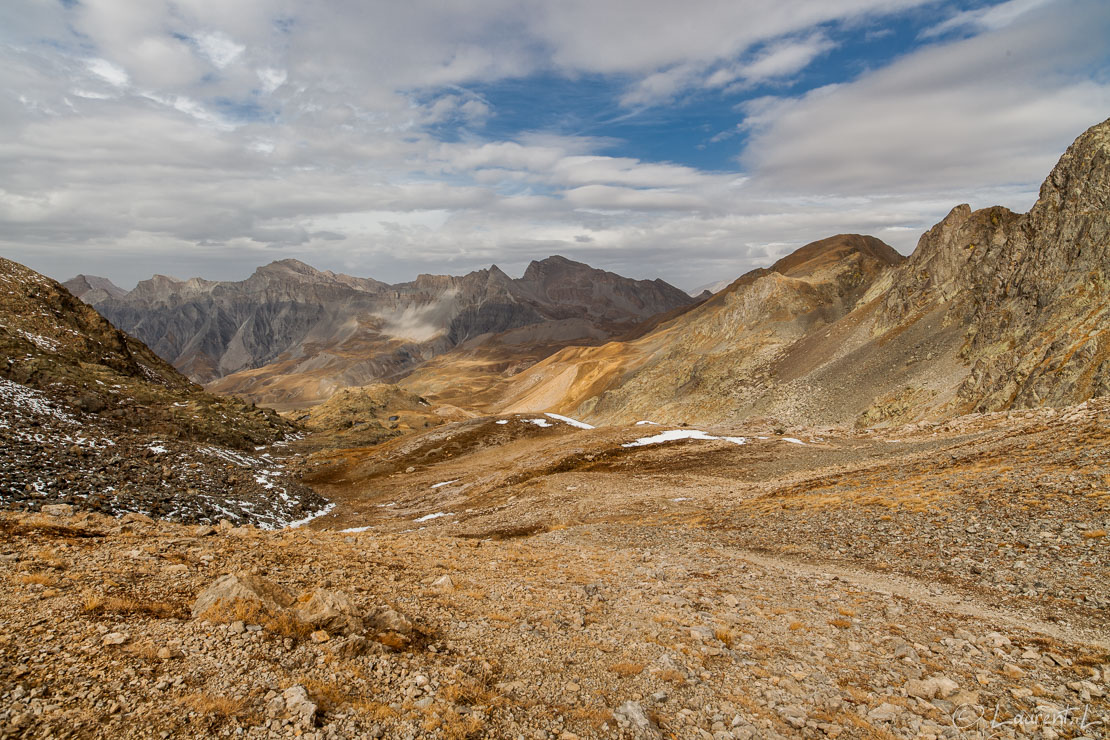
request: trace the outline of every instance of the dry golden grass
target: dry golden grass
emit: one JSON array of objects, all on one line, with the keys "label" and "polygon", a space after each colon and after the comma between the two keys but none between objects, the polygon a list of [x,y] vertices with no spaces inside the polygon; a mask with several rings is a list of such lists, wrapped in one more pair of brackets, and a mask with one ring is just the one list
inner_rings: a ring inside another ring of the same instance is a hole
[{"label": "dry golden grass", "polygon": [[215,716],[225,718],[240,716],[245,714],[246,700],[239,698],[233,698],[201,693],[187,695],[182,699],[182,703],[199,713],[206,716]]},{"label": "dry golden grass", "polygon": [[1107,536],[1107,530],[1103,529],[1096,530],[1088,530],[1083,533],[1083,537],[1086,539],[1095,539],[1102,538]]},{"label": "dry golden grass", "polygon": [[86,594],[82,602],[82,608],[86,613],[97,614],[141,615],[159,618],[183,617],[183,611],[166,602],[150,601],[128,597],[107,597],[94,594]]},{"label": "dry golden grass", "polygon": [[300,640],[308,637],[313,631],[311,625],[301,621],[288,611],[275,613],[265,607],[261,602],[251,599],[236,599],[232,600],[221,600],[197,617],[201,620],[216,623],[228,623],[239,621],[249,624],[260,624],[268,633]]},{"label": "dry golden grass", "polygon": [[47,567],[59,570],[64,570],[68,567],[68,563],[52,549],[36,551],[33,556],[38,562]]},{"label": "dry golden grass", "polygon": [[449,740],[472,740],[483,736],[484,724],[480,719],[472,715],[463,715],[453,708],[432,706],[429,710],[421,724],[424,731],[428,733],[434,733],[438,731],[441,735]]},{"label": "dry golden grass", "polygon": [[490,706],[501,703],[502,698],[500,694],[493,689],[485,682],[477,678],[469,676],[463,676],[457,682],[447,685],[440,690],[439,695],[446,701],[450,703],[471,706]]},{"label": "dry golden grass", "polygon": [[714,637],[730,649],[731,649],[736,640],[736,633],[731,629],[726,627],[720,626],[714,630]]},{"label": "dry golden grass", "polygon": [[18,577],[18,582],[27,585],[40,585],[48,587],[53,587],[59,585],[59,579],[50,573],[42,572],[37,572]]},{"label": "dry golden grass", "polygon": [[393,632],[386,632],[375,635],[373,639],[377,642],[396,651],[400,651],[409,645],[409,640],[399,633]]},{"label": "dry golden grass", "polygon": [[654,673],[653,675],[660,680],[665,681],[679,685],[685,684],[686,680],[685,675],[680,671],[672,669],[667,669]]},{"label": "dry golden grass", "polygon": [[852,620],[841,617],[829,620],[828,624],[837,628],[846,629],[852,626]]},{"label": "dry golden grass", "polygon": [[805,628],[805,624],[800,621],[794,621],[790,623],[789,628],[792,631],[797,631]]},{"label": "dry golden grass", "polygon": [[378,722],[383,722],[394,718],[398,716],[398,712],[387,704],[377,701],[371,700],[357,699],[352,702],[352,706],[358,711],[367,715],[371,721]]},{"label": "dry golden grass", "polygon": [[856,610],[844,607],[838,608],[838,612],[841,616],[848,617],[852,617],[856,616]]},{"label": "dry golden grass", "polygon": [[610,666],[609,670],[619,676],[628,677],[640,674],[644,669],[644,665],[640,663],[630,662],[620,662]]}]

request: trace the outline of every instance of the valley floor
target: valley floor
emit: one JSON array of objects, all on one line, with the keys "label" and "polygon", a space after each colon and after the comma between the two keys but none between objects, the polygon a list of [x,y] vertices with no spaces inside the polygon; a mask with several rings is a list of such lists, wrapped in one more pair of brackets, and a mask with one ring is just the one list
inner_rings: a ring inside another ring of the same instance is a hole
[{"label": "valley floor", "polygon": [[[2,514],[0,549],[0,737],[473,737],[874,738],[1103,737],[1110,734],[1110,553],[1110,404],[1101,400],[1070,409],[976,416],[890,431],[710,429],[700,438],[627,446],[670,429],[651,425],[587,430],[547,417],[513,416],[452,424],[374,448],[314,453],[303,464],[305,480],[337,507],[304,528],[278,531],[177,525],[134,516]],[[296,594],[322,588],[345,593],[363,615],[387,604],[412,619],[413,630],[352,636],[308,631],[291,622],[189,614],[196,596],[224,573],[260,574]]]}]

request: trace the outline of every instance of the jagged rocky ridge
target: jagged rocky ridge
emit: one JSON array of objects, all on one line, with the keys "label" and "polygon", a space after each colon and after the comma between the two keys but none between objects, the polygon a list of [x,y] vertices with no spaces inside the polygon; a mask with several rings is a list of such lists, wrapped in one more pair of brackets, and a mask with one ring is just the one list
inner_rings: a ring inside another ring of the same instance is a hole
[{"label": "jagged rocky ridge", "polygon": [[132,512],[183,522],[233,521],[277,528],[324,509],[326,501],[287,476],[278,446],[298,429],[271,411],[251,407],[241,401],[212,396],[180,374],[138,341],[113,327],[91,307],[78,300],[61,285],[18,264],[0,258],[0,390],[0,504],[9,508],[36,510],[47,504],[64,504],[115,515]]},{"label": "jagged rocky ridge", "polygon": [[476,337],[539,325],[547,337],[557,325],[563,343],[604,341],[653,315],[693,303],[692,297],[662,281],[632,280],[557,256],[532,263],[520,279],[512,279],[495,266],[462,276],[421,275],[413,282],[395,285],[318,270],[292,259],[265,265],[243,282],[181,281],[161,276],[142,282],[126,296],[112,296],[103,290],[87,292],[86,298],[118,326],[147,342],[156,352],[193,379],[206,383],[225,378],[214,389],[272,403],[309,403],[326,399],[338,388],[400,378],[422,362]]}]

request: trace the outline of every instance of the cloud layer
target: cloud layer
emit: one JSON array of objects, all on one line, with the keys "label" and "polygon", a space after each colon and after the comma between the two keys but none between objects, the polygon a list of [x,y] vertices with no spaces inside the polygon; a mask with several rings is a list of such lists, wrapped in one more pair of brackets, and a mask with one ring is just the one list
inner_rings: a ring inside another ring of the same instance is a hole
[{"label": "cloud layer", "polygon": [[[508,270],[557,252],[638,277],[661,276],[687,288],[740,274],[810,240],[845,231],[872,233],[908,252],[919,234],[957,202],[1027,208],[1056,157],[1080,131],[1110,115],[1110,78],[1104,40],[1110,37],[1110,11],[1102,0],[1020,0],[956,8],[922,0],[619,2],[488,0],[452,3],[129,0],[14,0],[0,9],[0,251],[60,279],[80,271],[105,274],[126,285],[155,272],[239,278],[260,264],[292,255],[316,265],[394,281],[422,272],[457,272],[495,262]],[[508,81],[533,86],[552,79],[604,85],[626,128],[663,110],[697,111],[707,101],[732,101],[731,123],[705,140],[733,139],[742,147],[708,168],[661,157],[632,156],[604,127],[583,133],[515,109],[484,92]],[[852,58],[849,42],[897,27],[918,29],[908,48],[887,58]],[[526,122],[509,130],[496,124],[510,118]]]}]

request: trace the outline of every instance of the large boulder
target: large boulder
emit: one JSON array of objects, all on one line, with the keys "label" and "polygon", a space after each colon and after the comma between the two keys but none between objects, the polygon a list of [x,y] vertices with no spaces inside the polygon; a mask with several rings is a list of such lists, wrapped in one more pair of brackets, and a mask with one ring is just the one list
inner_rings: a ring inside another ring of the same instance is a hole
[{"label": "large boulder", "polygon": [[376,630],[380,632],[394,632],[406,637],[410,636],[414,631],[414,626],[410,619],[398,611],[388,606],[376,608],[368,617],[369,624]]},{"label": "large boulder", "polygon": [[310,594],[306,601],[303,596],[297,605],[296,614],[300,620],[318,629],[337,634],[357,634],[364,631],[364,625],[349,597],[344,593],[318,589]]},{"label": "large boulder", "polygon": [[194,619],[222,603],[229,605],[236,601],[257,602],[264,610],[274,614],[292,606],[295,601],[294,597],[280,585],[261,577],[244,572],[239,572],[222,576],[200,594],[194,604],[191,615]]}]

